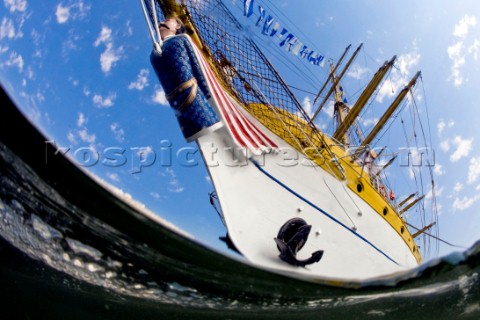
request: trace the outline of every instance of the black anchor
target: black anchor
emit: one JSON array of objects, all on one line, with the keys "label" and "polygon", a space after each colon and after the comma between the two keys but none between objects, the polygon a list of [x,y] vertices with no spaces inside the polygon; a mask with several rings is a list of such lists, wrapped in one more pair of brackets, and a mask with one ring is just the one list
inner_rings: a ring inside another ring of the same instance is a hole
[{"label": "black anchor", "polygon": [[323,255],[324,251],[322,250],[316,251],[312,253],[311,257],[304,260],[298,260],[296,257],[297,253],[302,249],[307,240],[312,227],[313,226],[307,224],[306,221],[300,218],[293,218],[289,220],[281,227],[277,236],[274,240],[280,253],[279,258],[284,261],[292,265],[304,267],[314,263],[319,262]]}]

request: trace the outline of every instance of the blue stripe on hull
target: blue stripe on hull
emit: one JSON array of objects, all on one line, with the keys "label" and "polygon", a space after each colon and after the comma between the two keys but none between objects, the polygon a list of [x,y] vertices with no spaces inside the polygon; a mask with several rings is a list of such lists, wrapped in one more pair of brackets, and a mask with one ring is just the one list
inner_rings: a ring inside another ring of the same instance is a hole
[{"label": "blue stripe on hull", "polygon": [[398,265],[400,265],[396,261],[384,252],[378,248],[372,243],[361,235],[357,233],[347,226],[325,211],[314,204],[290,188],[273,176],[266,171],[254,160],[250,159],[255,166],[264,174],[272,180],[291,193],[323,214],[362,240],[384,256],[389,260]]}]

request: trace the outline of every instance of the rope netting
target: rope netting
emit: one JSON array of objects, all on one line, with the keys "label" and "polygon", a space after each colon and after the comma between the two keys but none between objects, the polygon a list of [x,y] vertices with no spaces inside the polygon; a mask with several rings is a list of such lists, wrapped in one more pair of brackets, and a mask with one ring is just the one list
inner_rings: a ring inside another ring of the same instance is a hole
[{"label": "rope netting", "polygon": [[[311,121],[309,117],[287,85],[256,44],[249,37],[247,32],[221,0],[184,0],[176,2],[181,4],[182,11],[190,21],[203,47],[203,51],[227,92],[260,121],[276,134],[288,141],[296,148],[302,151],[306,148],[325,146],[322,142],[323,137]],[[161,21],[173,10],[163,1],[155,1],[159,21]],[[153,21],[153,10],[151,10],[151,1],[146,0],[145,3],[149,12],[150,20]]]}]

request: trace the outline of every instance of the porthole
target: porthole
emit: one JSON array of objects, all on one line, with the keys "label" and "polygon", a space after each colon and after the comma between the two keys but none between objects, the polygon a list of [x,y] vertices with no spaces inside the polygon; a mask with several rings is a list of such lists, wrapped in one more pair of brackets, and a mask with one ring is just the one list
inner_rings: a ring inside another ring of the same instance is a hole
[{"label": "porthole", "polygon": [[364,187],[362,183],[358,183],[357,186],[357,190],[360,194],[364,189]]},{"label": "porthole", "polygon": [[416,247],[414,245],[413,250],[413,252],[416,252]]},{"label": "porthole", "polygon": [[383,214],[385,217],[388,213],[388,208],[386,207],[385,206],[383,210]]},{"label": "porthole", "polygon": [[404,226],[402,226],[400,230],[401,234],[403,234],[405,230]]}]

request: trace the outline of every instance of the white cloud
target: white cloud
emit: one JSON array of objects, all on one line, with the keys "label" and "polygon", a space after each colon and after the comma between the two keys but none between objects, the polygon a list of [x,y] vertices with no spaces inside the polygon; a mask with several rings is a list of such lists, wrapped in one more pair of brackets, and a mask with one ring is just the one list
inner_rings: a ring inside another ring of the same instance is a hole
[{"label": "white cloud", "polygon": [[460,41],[455,44],[447,48],[447,52],[449,57],[453,62],[451,69],[452,71],[451,78],[453,78],[455,88],[461,86],[463,82],[463,77],[461,73],[461,68],[465,63],[465,57],[463,53],[463,43],[464,42]]},{"label": "white cloud", "polygon": [[464,38],[467,36],[468,32],[470,26],[475,26],[477,22],[475,16],[473,16],[465,15],[459,22],[459,23],[455,25],[455,29],[454,30],[453,35],[457,37]]},{"label": "white cloud", "polygon": [[444,187],[439,187],[441,188],[430,189],[425,196],[426,199],[432,199],[433,197],[433,190],[435,190],[435,197],[439,197],[443,194],[444,190]]},{"label": "white cloud", "polygon": [[166,98],[166,95],[163,89],[161,88],[157,88],[159,89],[155,90],[154,94],[152,97],[152,101],[158,104],[168,106],[169,104]]},{"label": "white cloud", "polygon": [[160,195],[159,193],[155,192],[150,192],[150,196],[156,200],[159,200],[161,196]]},{"label": "white cloud", "polygon": [[472,16],[466,15],[455,25],[453,35],[458,38],[456,42],[447,48],[447,52],[449,57],[453,63],[451,69],[451,79],[453,79],[454,86],[458,87],[462,85],[464,81],[464,76],[462,73],[462,67],[467,63],[467,54],[473,57],[475,61],[478,59],[478,53],[480,44],[478,39],[473,40],[472,46],[465,43],[472,41],[468,36],[471,27],[475,27],[477,23],[476,17]]},{"label": "white cloud", "polygon": [[450,150],[450,143],[448,139],[443,141],[440,144],[441,151],[442,150],[446,152]]},{"label": "white cloud", "polygon": [[70,8],[68,7],[63,7],[62,4],[58,4],[55,14],[57,19],[57,22],[60,24],[66,23],[68,20],[70,16]]},{"label": "white cloud", "polygon": [[25,12],[27,5],[27,1],[25,0],[4,0],[4,4],[9,10],[12,13],[16,11],[23,12]]},{"label": "white cloud", "polygon": [[96,139],[96,135],[94,134],[89,134],[87,129],[86,128],[82,128],[84,129],[78,131],[78,134],[81,140],[84,142],[92,144],[95,143]]},{"label": "white cloud", "polygon": [[390,98],[398,94],[398,91],[404,87],[409,81],[409,77],[412,68],[419,64],[421,56],[417,51],[412,51],[412,52],[404,54],[398,57],[395,63],[396,69],[393,69],[391,72],[390,78],[385,80],[380,88],[376,97],[376,100],[381,103],[382,103],[385,98]]},{"label": "white cloud", "polygon": [[439,176],[446,174],[445,173],[445,169],[444,171],[443,166],[437,163],[436,163],[434,167],[434,173]]},{"label": "white cloud", "polygon": [[96,47],[103,43],[108,43],[112,42],[112,31],[110,28],[103,26],[100,34],[98,38],[95,40],[94,45]]},{"label": "white cloud", "polygon": [[169,181],[168,183],[170,187],[167,189],[171,192],[176,193],[180,193],[184,191],[184,188],[178,180],[175,173],[173,169],[169,168],[166,168],[166,171],[169,177]]},{"label": "white cloud", "polygon": [[114,105],[114,101],[116,98],[116,93],[112,92],[110,93],[109,93],[107,97],[102,97],[101,95],[95,94],[93,97],[93,101],[97,107],[102,108],[108,108],[113,106]]},{"label": "white cloud", "polygon": [[4,65],[8,67],[17,67],[20,73],[21,72],[23,71],[24,63],[23,57],[19,54],[15,52],[11,52],[8,60],[6,61],[5,61]]},{"label": "white cloud", "polygon": [[447,124],[442,118],[437,125],[437,130],[438,136],[441,136],[445,128],[451,128],[453,127],[455,123],[453,120],[449,120]]},{"label": "white cloud", "polygon": [[406,76],[410,74],[411,69],[419,63],[421,55],[418,52],[414,51],[409,53],[401,55],[395,63],[401,74],[401,75]]},{"label": "white cloud", "polygon": [[453,139],[452,144],[456,146],[456,147],[455,151],[451,154],[450,159],[451,162],[455,162],[459,161],[462,157],[467,157],[472,149],[473,139],[464,139],[460,136],[457,136]]},{"label": "white cloud", "polygon": [[148,77],[149,73],[148,69],[141,69],[139,75],[138,73],[137,80],[134,82],[130,83],[129,87],[128,87],[130,90],[135,89],[140,91],[144,89],[145,87],[149,85],[148,82]]},{"label": "white cloud", "polygon": [[83,113],[79,113],[79,115],[77,121],[77,126],[80,127],[81,127],[86,123],[87,119],[86,119],[84,114]]},{"label": "white cloud", "polygon": [[89,88],[85,86],[83,89],[83,94],[88,97],[91,93],[92,92],[88,89]]},{"label": "white cloud", "polygon": [[80,0],[72,4],[64,6],[62,3],[58,4],[55,13],[58,23],[61,24],[67,23],[69,19],[76,20],[81,20],[86,17],[90,10],[91,5],[85,5],[83,1],[84,0]]},{"label": "white cloud", "polygon": [[101,54],[100,58],[101,68],[103,72],[108,73],[115,64],[115,63],[121,59],[123,52],[123,48],[122,46],[116,49],[113,48],[113,45],[114,44],[110,43],[106,45],[106,50]]},{"label": "white cloud", "polygon": [[457,182],[454,187],[453,190],[457,193],[461,191],[462,189],[463,191],[463,187],[464,187],[462,183],[461,182]]},{"label": "white cloud", "polygon": [[114,134],[116,140],[120,142],[123,142],[124,140],[125,133],[118,123],[112,123],[110,127],[111,132]]},{"label": "white cloud", "polygon": [[347,73],[347,76],[351,77],[355,79],[359,80],[363,79],[368,72],[369,70],[359,65],[353,65]]},{"label": "white cloud", "polygon": [[460,199],[459,197],[456,197],[452,205],[452,206],[454,210],[463,211],[469,208],[476,202],[480,199],[480,195],[477,195],[470,198],[468,197],[464,197]]},{"label": "white cloud", "polygon": [[469,183],[470,184],[475,182],[479,176],[480,174],[480,157],[476,157],[478,158],[471,158],[468,172],[468,176],[467,183]]},{"label": "white cloud", "polygon": [[0,40],[4,38],[12,39],[15,38],[15,28],[12,20],[5,17],[4,17],[0,26]]},{"label": "white cloud", "polygon": [[379,119],[377,118],[372,118],[368,119],[364,119],[362,122],[362,124],[365,128],[366,127],[372,126],[378,123]]},{"label": "white cloud", "polygon": [[324,112],[329,118],[333,118],[334,112],[334,101],[332,100],[330,100],[325,107],[322,108],[322,112]]},{"label": "white cloud", "polygon": [[302,106],[305,111],[310,118],[313,116],[313,108],[312,103],[309,97],[307,96],[303,99]]},{"label": "white cloud", "polygon": [[473,44],[468,48],[468,53],[472,55],[474,59],[474,61],[478,61],[478,56],[480,49],[480,41],[479,39],[475,39]]},{"label": "white cloud", "polygon": [[437,125],[437,131],[439,136],[441,136],[441,134],[446,126],[446,124],[442,119]]},{"label": "white cloud", "polygon": [[70,131],[67,135],[67,140],[71,143],[75,145],[77,144],[76,136],[71,132]]},{"label": "white cloud", "polygon": [[110,28],[103,26],[101,32],[99,36],[95,41],[93,46],[97,47],[102,44],[106,45],[105,46],[105,50],[100,56],[100,62],[101,68],[104,73],[108,73],[115,64],[116,62],[120,60],[123,54],[123,46],[116,48],[114,47],[113,42],[112,31]]},{"label": "white cloud", "polygon": [[115,182],[119,182],[120,180],[120,178],[118,174],[112,173],[108,173],[107,176],[109,179]]}]

